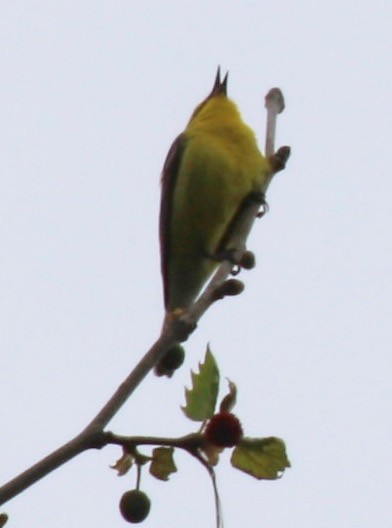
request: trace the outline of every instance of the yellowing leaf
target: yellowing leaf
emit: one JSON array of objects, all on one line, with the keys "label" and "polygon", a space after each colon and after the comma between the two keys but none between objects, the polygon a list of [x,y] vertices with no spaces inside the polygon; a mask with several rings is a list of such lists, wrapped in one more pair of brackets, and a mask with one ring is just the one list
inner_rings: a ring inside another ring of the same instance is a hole
[{"label": "yellowing leaf", "polygon": [[229,392],[223,399],[220,404],[220,412],[229,412],[232,410],[236,403],[237,395],[237,388],[235,384],[235,383],[228,379],[227,379],[229,386]]},{"label": "yellowing leaf", "polygon": [[224,449],[223,447],[219,447],[207,442],[203,447],[203,451],[207,458],[210,465],[210,466],[214,466],[218,464],[220,455],[223,451]]},{"label": "yellowing leaf", "polygon": [[204,363],[199,364],[199,373],[191,372],[192,382],[192,389],[185,389],[186,406],[182,408],[186,416],[193,421],[204,421],[208,419],[214,414],[219,388],[219,371],[213,355],[208,346],[205,358]]},{"label": "yellowing leaf", "polygon": [[132,466],[134,461],[134,457],[128,453],[124,452],[121,458],[117,460],[115,464],[111,466],[110,467],[118,472],[118,476],[122,476],[126,474]]},{"label": "yellowing leaf", "polygon": [[152,460],[149,471],[152,475],[158,479],[168,481],[170,474],[171,474],[177,471],[173,458],[173,454],[174,450],[172,447],[158,447],[153,450]]},{"label": "yellowing leaf", "polygon": [[266,479],[273,480],[281,477],[285,469],[291,466],[287,456],[284,442],[280,439],[275,437],[268,438],[243,438],[240,443],[234,450],[231,458],[231,462],[234,467],[251,475],[258,479]]}]

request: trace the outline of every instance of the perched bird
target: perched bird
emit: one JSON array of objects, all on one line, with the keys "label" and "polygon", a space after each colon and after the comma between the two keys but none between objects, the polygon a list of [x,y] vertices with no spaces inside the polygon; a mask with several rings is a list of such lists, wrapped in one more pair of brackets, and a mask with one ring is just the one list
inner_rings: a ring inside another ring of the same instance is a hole
[{"label": "perched bird", "polygon": [[235,103],[227,97],[227,75],[221,80],[219,68],[210,95],[196,107],[185,129],[176,139],[170,149],[163,168],[160,219],[160,244],[165,308],[168,313],[177,309],[186,310],[197,298],[205,284],[230,248],[230,235],[239,212],[250,194],[256,192],[265,192],[272,177],[273,170],[269,161],[259,150],[254,133],[243,121]]}]

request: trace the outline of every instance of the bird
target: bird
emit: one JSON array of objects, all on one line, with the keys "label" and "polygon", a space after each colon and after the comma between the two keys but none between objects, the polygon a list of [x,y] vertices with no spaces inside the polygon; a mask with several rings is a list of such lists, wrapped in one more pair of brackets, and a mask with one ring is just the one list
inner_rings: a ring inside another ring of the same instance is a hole
[{"label": "bird", "polygon": [[230,235],[235,225],[236,219],[252,193],[265,193],[273,174],[273,169],[269,160],[259,149],[254,131],[244,122],[236,104],[227,96],[228,72],[222,79],[219,67],[211,92],[194,110],[185,129],[174,141],[166,157],[161,176],[161,198],[159,222],[159,231],[164,304],[166,312],[187,311],[197,299],[206,283],[223,259],[230,257]]}]

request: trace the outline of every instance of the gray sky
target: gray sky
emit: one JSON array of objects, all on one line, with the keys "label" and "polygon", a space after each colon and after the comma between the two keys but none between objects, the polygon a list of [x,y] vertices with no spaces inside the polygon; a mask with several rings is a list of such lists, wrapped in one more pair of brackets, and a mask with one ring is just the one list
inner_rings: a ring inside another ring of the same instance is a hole
[{"label": "gray sky", "polygon": [[[160,170],[171,141],[184,127],[195,105],[209,93],[218,63],[230,71],[229,92],[264,145],[264,95],[271,86],[280,86],[286,96],[286,111],[278,120],[278,145],[289,144],[293,150],[287,170],[276,177],[269,190],[270,214],[256,225],[248,245],[257,255],[259,267],[243,276],[247,286],[243,295],[212,307],[189,342],[186,366],[170,381],[149,377],[112,423],[110,429],[123,434],[182,435],[194,427],[182,416],[183,389],[210,341],[223,375],[237,382],[239,390],[237,412],[248,436],[281,436],[286,442],[292,467],[279,482],[259,482],[231,468],[226,454],[217,470],[226,526],[382,528],[390,525],[391,365],[391,164],[391,8],[386,1],[326,2],[186,1],[13,1],[0,4],[0,113],[1,353],[0,396],[2,401],[0,476],[4,482],[59,446],[86,425],[157,336],[163,316],[157,232]],[[120,454],[116,448],[81,455],[6,505],[13,527],[125,527],[116,505],[123,491],[134,486],[134,474],[119,479],[108,467]],[[152,499],[152,511],[144,526],[215,526],[212,487],[205,471],[181,452],[176,459],[179,471],[165,484],[145,474],[141,483]]]}]

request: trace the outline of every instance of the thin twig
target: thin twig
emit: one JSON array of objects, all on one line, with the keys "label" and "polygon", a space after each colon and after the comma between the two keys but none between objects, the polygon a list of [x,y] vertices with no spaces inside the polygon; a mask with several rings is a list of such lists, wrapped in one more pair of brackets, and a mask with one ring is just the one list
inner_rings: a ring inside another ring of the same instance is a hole
[{"label": "thin twig", "polygon": [[193,433],[180,437],[166,437],[144,436],[126,436],[115,434],[111,432],[105,432],[104,437],[105,445],[111,444],[115,445],[119,445],[131,451],[137,446],[146,445],[158,445],[168,447],[173,447],[187,450],[188,451],[194,451],[202,448],[205,444],[205,437],[200,433]]},{"label": "thin twig", "polygon": [[283,95],[279,88],[272,88],[267,94],[265,98],[265,106],[267,110],[266,140],[265,147],[265,153],[267,157],[273,156],[275,153],[275,143],[276,127],[277,115],[283,111],[285,106]]},{"label": "thin twig", "polygon": [[104,428],[156,364],[164,355],[171,346],[178,341],[175,331],[176,327],[175,322],[165,327],[162,332],[161,336],[136,366],[103,408],[83,431],[74,438],[4,485],[0,489],[0,506],[48,474],[79,454],[91,448],[102,448],[105,444]]}]

